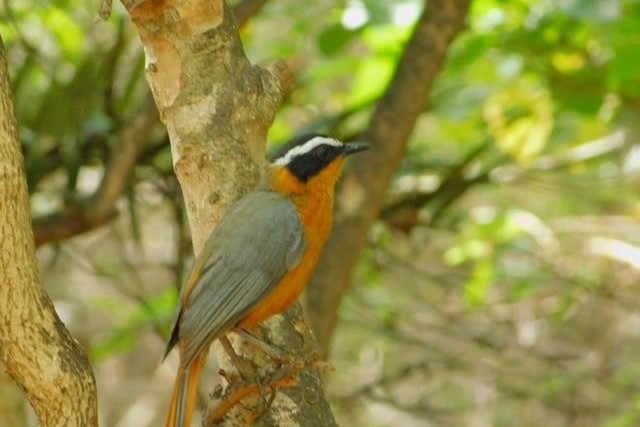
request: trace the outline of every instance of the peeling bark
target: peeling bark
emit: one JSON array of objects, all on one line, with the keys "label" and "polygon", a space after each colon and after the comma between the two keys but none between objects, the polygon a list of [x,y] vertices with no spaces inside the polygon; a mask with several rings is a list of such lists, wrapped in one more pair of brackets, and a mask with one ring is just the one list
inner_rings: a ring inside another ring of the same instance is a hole
[{"label": "peeling bark", "polygon": [[86,427],[97,426],[96,386],[91,367],[84,351],[72,337],[58,317],[51,301],[42,286],[35,253],[24,164],[19,143],[9,83],[7,64],[4,48],[0,40],[0,299],[2,306],[0,313],[0,355],[8,373],[25,392],[39,419],[41,425],[47,427]]},{"label": "peeling bark", "polygon": [[404,51],[394,76],[385,94],[377,105],[368,127],[361,140],[371,143],[374,147],[368,154],[367,162],[356,162],[345,172],[336,202],[337,209],[333,232],[326,246],[315,274],[307,288],[305,307],[312,327],[318,339],[323,357],[328,355],[331,338],[337,321],[337,312],[342,296],[348,287],[352,270],[367,241],[368,231],[382,208],[385,193],[392,176],[402,161],[407,141],[419,116],[423,110],[434,81],[444,62],[448,48],[458,33],[462,30],[470,0],[429,0]]},{"label": "peeling bark", "polygon": [[[147,56],[146,75],[163,122],[166,126],[170,137],[174,168],[183,192],[196,254],[200,251],[210,232],[231,203],[253,188],[266,164],[264,152],[267,132],[290,78],[282,63],[277,63],[270,71],[253,65],[246,59],[230,7],[222,0],[193,0],[136,1],[124,0],[124,4],[139,32]],[[296,385],[278,391],[265,413],[262,400],[253,395],[236,404],[219,425],[247,425],[248,421],[274,425],[331,426],[335,423],[322,389],[318,373],[311,367],[301,371]],[[271,319],[261,331],[267,340],[301,358],[307,357],[313,347],[311,334],[302,317],[301,308],[297,305],[285,314]],[[273,362],[253,347],[235,338],[234,345],[264,373],[273,369]],[[225,370],[231,371],[225,356],[217,355]],[[262,414],[258,421],[255,414]]]}]

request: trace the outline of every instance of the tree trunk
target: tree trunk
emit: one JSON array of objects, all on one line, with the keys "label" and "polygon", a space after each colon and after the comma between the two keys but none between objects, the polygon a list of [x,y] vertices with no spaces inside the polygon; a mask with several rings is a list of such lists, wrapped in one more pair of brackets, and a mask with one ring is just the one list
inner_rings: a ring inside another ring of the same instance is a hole
[{"label": "tree trunk", "polygon": [[[124,4],[139,32],[146,54],[146,74],[162,119],[170,136],[174,167],[183,192],[196,254],[200,251],[210,232],[231,203],[253,188],[266,164],[264,153],[266,134],[282,97],[289,77],[281,63],[269,71],[250,64],[244,53],[230,7],[222,0],[189,0],[141,1],[123,0]],[[290,387],[280,389],[259,422],[266,425],[330,426],[335,424],[317,373],[312,367],[304,366],[297,383],[287,382]],[[312,339],[302,317],[300,307],[297,305],[286,313],[269,321],[263,331],[267,340],[301,358],[306,357],[312,348]],[[228,395],[228,389],[221,393],[222,398],[210,412],[204,424],[245,425],[256,421],[256,416],[265,410],[254,392],[239,405],[228,405],[239,400],[238,394]],[[273,362],[254,349],[236,340],[234,344],[241,347],[243,356],[251,359],[262,373],[274,370]],[[217,355],[225,370],[229,369],[226,357]]]},{"label": "tree trunk", "polygon": [[4,46],[0,39],[0,299],[2,306],[0,313],[0,354],[9,374],[25,392],[39,419],[41,425],[47,427],[86,427],[97,426],[97,407],[96,386],[91,367],[84,351],[72,337],[58,317],[51,301],[42,286],[35,253],[24,164],[18,137],[13,107]]},{"label": "tree trunk", "polygon": [[418,117],[423,111],[434,81],[444,62],[448,48],[463,27],[470,0],[428,0],[411,38],[401,58],[394,76],[385,94],[378,104],[368,127],[361,140],[372,144],[373,148],[367,155],[367,162],[354,162],[353,167],[345,172],[336,200],[336,213],[333,233],[326,246],[313,278],[307,287],[306,308],[312,328],[318,339],[322,355],[328,356],[331,338],[337,322],[337,312],[342,296],[348,287],[352,270],[367,241],[368,231],[380,212],[388,185],[395,170],[399,167],[404,155],[406,144]]}]

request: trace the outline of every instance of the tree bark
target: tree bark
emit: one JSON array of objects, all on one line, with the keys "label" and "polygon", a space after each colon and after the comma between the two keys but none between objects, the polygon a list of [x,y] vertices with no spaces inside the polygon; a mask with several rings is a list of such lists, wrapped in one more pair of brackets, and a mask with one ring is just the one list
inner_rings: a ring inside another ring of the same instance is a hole
[{"label": "tree bark", "polygon": [[[222,0],[185,0],[143,1],[123,0],[143,42],[147,59],[146,74],[162,119],[169,133],[175,170],[183,192],[196,254],[200,251],[210,232],[231,203],[254,187],[266,164],[264,153],[267,132],[290,78],[281,62],[268,71],[250,64],[244,53],[230,7]],[[242,400],[242,405],[224,406],[239,394],[229,395],[229,388],[221,393],[223,397],[210,412],[206,424],[227,425],[245,425],[256,422],[256,414],[262,414],[259,423],[274,425],[331,426],[335,423],[316,371],[305,365],[296,383],[278,390],[272,403],[266,410],[254,393]],[[302,318],[300,307],[296,306],[285,314],[269,321],[263,331],[266,339],[300,357],[306,357],[310,351],[311,335]],[[273,371],[273,361],[236,339],[235,344],[241,347],[243,357],[251,359],[261,373]],[[219,355],[219,362],[229,371],[226,358]]]},{"label": "tree bark", "polygon": [[337,320],[337,312],[341,299],[349,284],[351,273],[360,253],[366,244],[368,232],[383,206],[385,193],[393,173],[401,163],[407,142],[417,119],[423,110],[436,77],[444,62],[448,48],[455,37],[463,28],[470,0],[428,0],[411,38],[404,51],[392,80],[385,94],[377,105],[369,125],[361,139],[373,145],[366,162],[356,162],[345,172],[336,201],[337,212],[335,216],[333,233],[326,246],[315,274],[307,288],[305,307],[313,330],[318,339],[322,355],[327,356]]},{"label": "tree bark", "polygon": [[52,303],[42,286],[36,258],[30,215],[29,199],[23,162],[14,114],[4,46],[0,39],[0,299],[2,306],[0,313],[0,354],[9,374],[25,392],[39,419],[41,425],[46,427],[61,426],[97,426],[97,401],[95,380],[85,352],[71,336],[56,314]]}]

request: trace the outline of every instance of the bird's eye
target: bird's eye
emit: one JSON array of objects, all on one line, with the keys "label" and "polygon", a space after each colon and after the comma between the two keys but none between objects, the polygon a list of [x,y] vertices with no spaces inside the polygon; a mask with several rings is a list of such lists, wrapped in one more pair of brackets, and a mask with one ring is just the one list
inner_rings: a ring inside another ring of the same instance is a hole
[{"label": "bird's eye", "polygon": [[322,160],[324,162],[329,161],[331,157],[332,151],[329,147],[325,146],[320,146],[316,151],[316,155],[318,159]]}]

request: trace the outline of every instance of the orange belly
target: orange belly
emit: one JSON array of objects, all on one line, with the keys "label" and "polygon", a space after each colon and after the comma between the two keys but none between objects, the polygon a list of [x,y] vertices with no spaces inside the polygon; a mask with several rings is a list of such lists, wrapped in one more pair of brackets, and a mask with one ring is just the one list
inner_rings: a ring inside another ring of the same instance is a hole
[{"label": "orange belly", "polygon": [[237,325],[242,328],[246,328],[254,326],[271,316],[283,311],[297,299],[314,270],[318,260],[318,251],[313,251],[307,250],[305,254],[297,267],[285,274],[274,290],[269,293],[257,306],[252,309],[249,314]]}]

